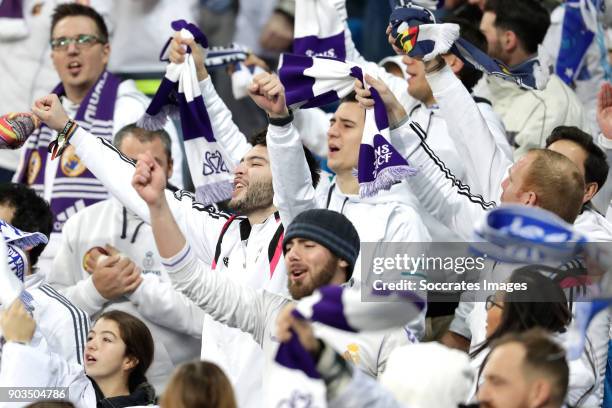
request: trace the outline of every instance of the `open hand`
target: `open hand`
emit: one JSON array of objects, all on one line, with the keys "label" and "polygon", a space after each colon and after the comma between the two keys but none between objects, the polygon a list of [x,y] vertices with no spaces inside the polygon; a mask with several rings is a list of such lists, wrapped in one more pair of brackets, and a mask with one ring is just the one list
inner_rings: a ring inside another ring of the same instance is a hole
[{"label": "open hand", "polygon": [[606,138],[612,139],[612,84],[605,82],[601,87],[598,94],[597,107],[597,121],[601,131]]}]

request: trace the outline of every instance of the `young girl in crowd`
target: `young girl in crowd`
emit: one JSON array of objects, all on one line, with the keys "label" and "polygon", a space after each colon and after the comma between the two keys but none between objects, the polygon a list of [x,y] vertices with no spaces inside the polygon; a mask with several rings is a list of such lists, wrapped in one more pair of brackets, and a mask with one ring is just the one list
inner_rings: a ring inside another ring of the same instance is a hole
[{"label": "young girl in crowd", "polygon": [[153,358],[154,348],[152,336],[143,322],[129,314],[119,311],[110,311],[102,314],[88,334],[84,356],[84,368],[79,365],[68,363],[55,354],[41,352],[41,348],[35,348],[30,346],[35,327],[35,323],[20,301],[16,301],[3,315],[0,321],[0,327],[7,343],[4,347],[0,371],[0,382],[1,386],[24,387],[68,387],[68,395],[59,398],[67,398],[79,408],[116,408],[151,405],[155,403],[155,393],[153,387],[148,384],[145,374]]}]

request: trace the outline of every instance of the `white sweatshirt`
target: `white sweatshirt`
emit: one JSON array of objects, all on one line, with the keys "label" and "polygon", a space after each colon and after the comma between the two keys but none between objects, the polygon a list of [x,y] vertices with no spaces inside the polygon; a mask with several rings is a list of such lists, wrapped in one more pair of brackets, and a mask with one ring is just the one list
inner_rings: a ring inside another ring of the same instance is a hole
[{"label": "white sweatshirt", "polygon": [[[74,303],[87,312],[92,319],[105,311],[118,309],[134,315],[144,321],[151,332],[155,345],[155,354],[153,362],[146,376],[158,393],[162,392],[169,377],[176,366],[199,356],[204,312],[184,296],[173,289],[166,272],[162,266],[150,226],[126,209],[115,198],[99,202],[80,211],[69,219],[64,226],[61,244],[51,270],[46,277],[48,283],[60,291]],[[124,298],[109,302],[97,290],[90,275],[83,269],[84,259],[87,253],[96,246],[102,247],[109,243],[134,262],[142,271],[144,281],[135,291]]]},{"label": "white sweatshirt", "polygon": [[[480,208],[490,208],[501,201],[502,190],[501,185],[513,163],[502,150],[491,132],[489,127],[472,98],[463,85],[453,73],[449,67],[445,67],[440,71],[426,76],[441,110],[448,121],[455,123],[455,141],[464,147],[466,160],[469,164],[466,168],[471,171],[471,178],[475,180],[482,190],[482,199],[477,200],[485,205]],[[589,207],[585,207],[574,223],[576,229],[594,241],[612,241],[612,225],[605,218]],[[469,241],[472,237],[473,228],[467,226],[456,231]],[[607,151],[604,138],[601,137],[595,140]],[[477,198],[472,194],[467,194],[471,201]],[[602,194],[609,195],[608,191],[603,189]],[[455,106],[463,106],[460,112]],[[439,214],[444,218],[450,215]],[[400,145],[404,145],[404,141],[399,141]]]}]

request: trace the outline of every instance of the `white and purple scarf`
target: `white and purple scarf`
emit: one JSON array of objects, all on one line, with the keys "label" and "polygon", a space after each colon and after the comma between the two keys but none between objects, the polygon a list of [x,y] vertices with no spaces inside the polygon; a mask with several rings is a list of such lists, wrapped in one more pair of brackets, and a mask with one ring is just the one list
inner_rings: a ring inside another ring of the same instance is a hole
[{"label": "white and purple scarf", "polygon": [[327,407],[326,398],[326,387],[316,367],[316,363],[313,357],[300,343],[297,335],[294,331],[291,338],[288,342],[280,344],[270,370],[269,384],[275,384],[266,393],[266,401],[265,406],[280,408],[323,408]]},{"label": "white and purple scarf", "polygon": [[385,330],[404,326],[419,315],[426,306],[426,301],[418,292],[404,291],[376,291],[372,289],[367,301],[363,301],[362,289],[355,287],[326,286],[315,291],[312,295],[302,299],[297,304],[293,314],[299,318],[321,323],[342,330],[352,332]]},{"label": "white and purple scarf", "polygon": [[525,89],[541,89],[545,87],[552,71],[552,64],[541,46],[538,51],[538,58],[532,58],[516,67],[509,67],[500,61],[490,57],[471,43],[459,37],[459,27],[455,24],[437,24],[431,11],[411,5],[396,8],[389,17],[396,46],[410,56],[415,57],[422,57],[425,61],[430,60],[439,55],[450,52],[459,57],[463,62],[488,75],[493,75],[512,82]]},{"label": "white and purple scarf", "polygon": [[[206,204],[222,201],[231,197],[232,187],[232,165],[222,147],[215,139],[210,120],[202,97],[193,57],[189,49],[185,61],[180,64],[169,63],[166,73],[144,116],[139,120],[138,125],[149,130],[154,130],[162,128],[166,122],[168,115],[174,116],[178,107],[185,146],[185,151],[193,182],[196,188],[196,196],[199,201]],[[194,25],[183,20],[178,20],[171,23],[173,31],[180,31],[182,38],[192,38],[204,48],[208,48],[208,42],[204,34]]]},{"label": "white and purple scarf", "polygon": [[[309,108],[322,106],[337,101],[354,90],[354,80],[358,79],[365,83],[362,69],[355,64],[329,58],[282,54],[279,66],[279,77],[285,88],[287,106],[293,108]],[[416,169],[410,166],[406,161],[389,142],[389,125],[384,103],[374,88],[369,88],[375,103],[374,108],[367,110],[363,134],[360,148],[357,175],[360,186],[360,197],[372,197],[382,190],[389,190],[391,186],[416,173]]]},{"label": "white and purple scarf", "polygon": [[[65,222],[70,216],[79,210],[102,200],[107,199],[109,195],[107,190],[85,166],[74,152],[73,148],[68,147],[60,157],[52,190],[50,203],[51,209],[54,215],[53,232],[60,233]],[[113,137],[113,123],[114,111],[118,89],[122,80],[105,70],[80,104],[74,119],[82,128],[93,135],[111,141]],[[17,182],[27,184],[36,191],[39,195],[43,196],[46,182],[46,164],[50,157],[48,147],[51,141],[55,139],[56,133],[44,124],[28,138],[21,166],[13,180]],[[61,97],[66,94],[61,83],[52,92]]]},{"label": "white and purple scarf", "polygon": [[29,266],[26,251],[38,245],[47,243],[48,239],[44,234],[37,232],[33,233],[25,232],[1,220],[0,221],[0,262],[0,305],[9,305],[23,292],[23,284],[24,278]]},{"label": "white and purple scarf", "polygon": [[344,22],[347,17],[345,5],[345,0],[302,0],[296,2],[294,31],[293,52],[300,55],[329,57],[342,60],[346,60],[346,53],[344,27]]},{"label": "white and purple scarf", "polygon": [[0,41],[10,41],[20,39],[25,37],[30,33],[23,14],[24,5],[22,0],[2,0],[0,3]]}]

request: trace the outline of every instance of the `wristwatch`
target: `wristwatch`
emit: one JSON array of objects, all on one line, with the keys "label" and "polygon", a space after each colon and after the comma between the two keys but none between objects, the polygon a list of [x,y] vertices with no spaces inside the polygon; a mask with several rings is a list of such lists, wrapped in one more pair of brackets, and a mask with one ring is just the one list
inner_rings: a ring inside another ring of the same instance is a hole
[{"label": "wristwatch", "polygon": [[268,120],[269,124],[276,126],[284,126],[292,122],[294,118],[292,109],[289,109],[289,115],[284,117],[278,118],[273,118],[269,116],[268,115]]}]

